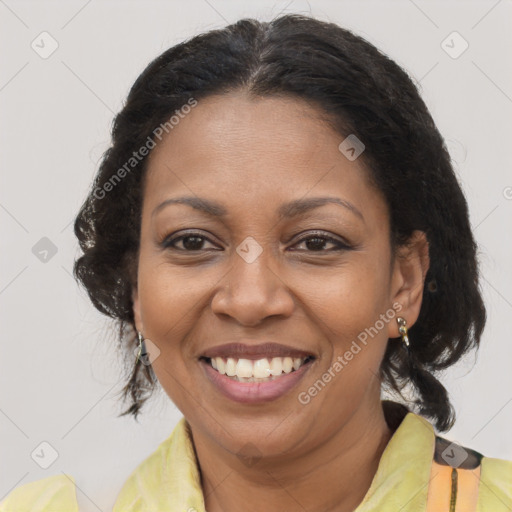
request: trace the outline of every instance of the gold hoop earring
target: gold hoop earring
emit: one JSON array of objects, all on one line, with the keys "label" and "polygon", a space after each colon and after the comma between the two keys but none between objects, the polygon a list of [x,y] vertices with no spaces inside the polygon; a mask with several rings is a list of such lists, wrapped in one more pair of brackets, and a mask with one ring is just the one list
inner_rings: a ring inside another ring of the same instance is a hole
[{"label": "gold hoop earring", "polygon": [[401,317],[397,317],[397,322],[399,326],[398,330],[401,336],[402,341],[408,350],[410,346],[407,325],[405,319]]}]

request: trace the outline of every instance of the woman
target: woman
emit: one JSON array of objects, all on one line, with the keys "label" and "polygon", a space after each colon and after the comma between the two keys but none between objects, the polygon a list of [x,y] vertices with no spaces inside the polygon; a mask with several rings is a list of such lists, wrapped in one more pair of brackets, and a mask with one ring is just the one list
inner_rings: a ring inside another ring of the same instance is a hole
[{"label": "woman", "polygon": [[[178,44],[154,60],[134,83],[125,106],[115,119],[112,146],[105,154],[93,187],[76,220],[75,231],[84,253],[76,262],[75,273],[98,310],[119,321],[121,339],[133,370],[123,393],[133,401],[126,413],[136,416],[158,381],[184,416],[168,439],[136,469],[118,494],[114,512],[166,511],[303,510],[322,512],[512,510],[512,462],[488,457],[437,435],[453,426],[454,413],[446,391],[434,373],[450,366],[479,344],[486,315],[478,286],[476,246],[469,224],[467,204],[453,171],[445,144],[414,84],[404,71],[365,40],[336,25],[293,14],[265,23],[247,19]],[[13,490],[0,510],[46,510],[77,510],[73,480],[61,474]],[[402,403],[381,399],[382,389],[406,395]]]}]

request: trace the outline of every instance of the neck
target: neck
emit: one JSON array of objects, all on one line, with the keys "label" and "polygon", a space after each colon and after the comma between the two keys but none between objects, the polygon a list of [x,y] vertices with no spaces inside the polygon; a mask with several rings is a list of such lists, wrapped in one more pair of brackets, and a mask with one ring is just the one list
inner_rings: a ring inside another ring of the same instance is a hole
[{"label": "neck", "polygon": [[263,459],[249,467],[243,465],[237,457],[230,453],[221,454],[216,450],[210,450],[204,439],[193,437],[201,470],[203,491],[207,512],[222,512],[236,510],[275,512],[290,509],[302,509],[314,512],[351,512],[360,504],[367,492],[376,473],[381,456],[393,433],[388,426],[379,400],[373,408],[359,408],[345,425],[314,449],[291,458],[275,458],[271,461]]}]

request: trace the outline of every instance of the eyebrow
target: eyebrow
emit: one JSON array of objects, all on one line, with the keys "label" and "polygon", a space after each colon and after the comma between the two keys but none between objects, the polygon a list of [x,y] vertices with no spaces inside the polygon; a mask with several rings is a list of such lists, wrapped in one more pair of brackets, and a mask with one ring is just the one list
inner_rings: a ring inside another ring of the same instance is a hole
[{"label": "eyebrow", "polygon": [[[327,204],[338,204],[351,212],[360,218],[364,223],[364,218],[361,212],[351,203],[345,200],[335,197],[318,197],[303,199],[297,199],[282,205],[278,211],[279,220],[301,215],[311,210]],[[208,199],[188,196],[171,198],[164,201],[157,206],[150,215],[154,216],[165,207],[172,204],[185,204],[208,215],[215,217],[225,217],[228,213],[224,206]]]}]

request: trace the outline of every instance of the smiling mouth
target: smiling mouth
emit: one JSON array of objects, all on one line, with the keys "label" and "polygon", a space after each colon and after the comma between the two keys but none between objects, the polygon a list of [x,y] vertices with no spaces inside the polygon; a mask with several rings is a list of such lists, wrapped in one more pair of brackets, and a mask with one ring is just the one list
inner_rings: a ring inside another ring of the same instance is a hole
[{"label": "smiling mouth", "polygon": [[255,360],[241,358],[219,357],[210,358],[206,357],[199,358],[210,366],[219,373],[239,382],[265,382],[275,380],[298,370],[315,359],[311,356],[301,358],[283,357],[264,358]]}]

